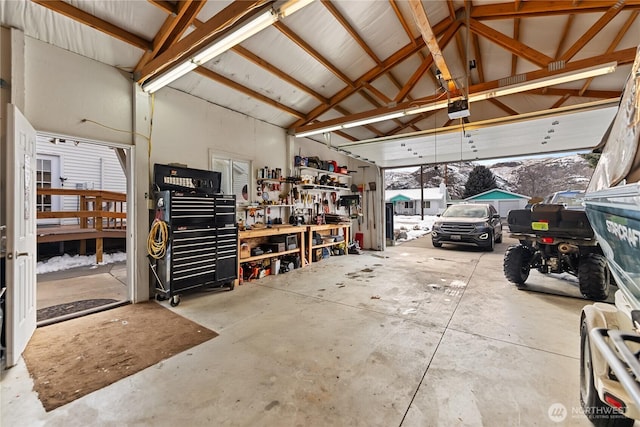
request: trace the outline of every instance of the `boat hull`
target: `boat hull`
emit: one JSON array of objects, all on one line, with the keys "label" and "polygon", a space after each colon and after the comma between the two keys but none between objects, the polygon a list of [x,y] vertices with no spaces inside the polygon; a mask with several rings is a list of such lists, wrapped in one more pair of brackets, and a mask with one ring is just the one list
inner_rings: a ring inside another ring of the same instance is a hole
[{"label": "boat hull", "polygon": [[640,309],[640,182],[588,193],[585,198],[585,209],[590,222],[600,244],[603,252],[608,261],[610,269],[620,289],[628,296],[630,301],[635,301],[636,309]]}]

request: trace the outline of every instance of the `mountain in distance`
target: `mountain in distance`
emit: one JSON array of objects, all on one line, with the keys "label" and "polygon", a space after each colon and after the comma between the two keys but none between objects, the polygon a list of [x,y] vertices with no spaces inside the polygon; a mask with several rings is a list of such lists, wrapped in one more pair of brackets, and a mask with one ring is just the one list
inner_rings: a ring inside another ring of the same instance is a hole
[{"label": "mountain in distance", "polygon": [[[568,156],[530,159],[498,162],[487,166],[495,176],[498,188],[508,191],[532,197],[544,197],[556,191],[569,190],[585,190],[594,170],[585,159],[576,153]],[[471,162],[457,162],[446,165],[427,165],[423,167],[424,188],[437,187],[441,182],[446,182],[451,198],[456,199],[462,198],[465,184],[470,173],[477,163]],[[386,189],[399,189],[420,188],[420,167],[412,172],[405,172],[390,170],[385,171]]]}]

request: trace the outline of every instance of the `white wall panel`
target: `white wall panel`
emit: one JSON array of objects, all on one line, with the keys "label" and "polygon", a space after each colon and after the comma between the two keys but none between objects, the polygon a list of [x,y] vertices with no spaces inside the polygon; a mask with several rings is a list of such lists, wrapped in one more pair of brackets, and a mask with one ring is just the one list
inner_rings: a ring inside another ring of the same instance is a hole
[{"label": "white wall panel", "polygon": [[[39,41],[25,37],[26,49],[26,91],[25,114],[36,130],[82,137],[90,139],[131,144],[132,103],[131,99],[132,83],[129,74],[109,66]],[[81,119],[90,119],[112,128],[123,130],[119,132],[91,123],[83,123]]]}]

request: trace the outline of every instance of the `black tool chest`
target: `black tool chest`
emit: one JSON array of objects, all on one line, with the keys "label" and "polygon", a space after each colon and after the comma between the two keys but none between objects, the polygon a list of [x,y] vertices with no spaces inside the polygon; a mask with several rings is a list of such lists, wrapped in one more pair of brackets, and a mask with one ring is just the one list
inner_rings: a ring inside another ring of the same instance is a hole
[{"label": "black tool chest", "polygon": [[[161,180],[160,191],[154,192],[155,212],[155,221],[165,221],[167,229],[166,253],[152,265],[156,282],[155,293],[157,299],[170,298],[172,307],[180,303],[180,292],[205,286],[234,288],[238,267],[237,243],[238,231],[235,221],[236,213],[235,196],[220,194],[218,186],[210,184],[216,180],[205,175],[217,172],[171,167],[163,165],[155,165],[156,180]],[[162,189],[166,174],[175,177],[170,184],[173,189]],[[191,181],[183,181],[191,175]],[[183,189],[177,190],[177,185]]]}]

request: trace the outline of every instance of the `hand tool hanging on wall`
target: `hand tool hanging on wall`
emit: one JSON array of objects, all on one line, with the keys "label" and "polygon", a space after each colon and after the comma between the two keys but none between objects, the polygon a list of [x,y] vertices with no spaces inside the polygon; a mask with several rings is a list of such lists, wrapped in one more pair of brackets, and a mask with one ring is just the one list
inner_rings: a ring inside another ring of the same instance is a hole
[{"label": "hand tool hanging on wall", "polygon": [[[368,204],[368,200],[365,200],[365,193],[368,199],[368,192],[365,192],[364,185],[365,187],[365,173],[366,169],[370,166],[366,165],[364,166],[358,166],[359,169],[361,169],[362,175],[361,179],[362,183],[360,187],[359,188],[362,192],[362,198],[364,206],[363,205],[363,210],[366,209],[366,217],[363,218],[363,223],[367,224],[369,216],[368,211],[369,207]],[[359,223],[359,232],[360,230],[360,221]]]},{"label": "hand tool hanging on wall", "polygon": [[376,193],[375,194],[376,186],[376,182],[369,182],[369,188],[371,192],[372,202],[373,223],[373,227],[375,230],[376,226],[376,207],[375,209],[376,203],[375,197]]}]

